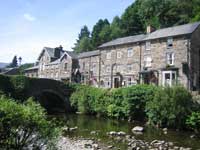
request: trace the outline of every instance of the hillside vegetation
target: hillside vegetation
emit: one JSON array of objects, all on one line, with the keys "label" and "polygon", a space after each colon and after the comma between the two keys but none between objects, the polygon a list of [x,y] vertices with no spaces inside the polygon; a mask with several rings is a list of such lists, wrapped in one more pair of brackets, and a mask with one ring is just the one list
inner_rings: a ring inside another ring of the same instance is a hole
[{"label": "hillside vegetation", "polygon": [[128,7],[120,17],[118,16],[114,17],[111,23],[106,19],[99,19],[93,27],[92,31],[90,32],[87,26],[88,25],[84,25],[80,32],[80,33],[73,49],[77,53],[94,50],[103,43],[107,42],[116,38],[145,33],[146,27],[148,25],[153,25],[156,29],[178,25],[186,24],[192,22],[200,21],[200,0],[136,0],[133,4]]}]

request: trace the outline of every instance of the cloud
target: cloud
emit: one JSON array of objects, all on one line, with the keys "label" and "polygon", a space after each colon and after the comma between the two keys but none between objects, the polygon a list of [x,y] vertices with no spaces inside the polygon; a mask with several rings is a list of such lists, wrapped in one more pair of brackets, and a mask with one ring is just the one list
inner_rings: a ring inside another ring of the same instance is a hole
[{"label": "cloud", "polygon": [[26,20],[32,22],[36,20],[36,18],[30,14],[28,13],[26,13],[23,15]]}]

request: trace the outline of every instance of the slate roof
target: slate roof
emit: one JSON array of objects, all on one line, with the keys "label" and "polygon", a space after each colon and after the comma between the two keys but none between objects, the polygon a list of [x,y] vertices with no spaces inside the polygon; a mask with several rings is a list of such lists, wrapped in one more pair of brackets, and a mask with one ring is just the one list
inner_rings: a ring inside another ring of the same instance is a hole
[{"label": "slate roof", "polygon": [[161,38],[167,37],[171,37],[180,35],[184,35],[193,33],[200,25],[200,22],[197,22],[193,23],[182,25],[171,27],[167,28],[159,29],[149,34],[144,35],[144,34],[134,36],[130,36],[121,38],[118,38],[109,42],[102,44],[102,45],[98,47],[101,48],[112,46],[115,46],[119,45],[132,43],[139,42],[147,40],[151,40]]},{"label": "slate roof", "polygon": [[[38,60],[39,60],[44,50],[46,50],[48,54],[51,58],[56,58],[55,55],[55,48],[45,47],[44,47],[38,58]],[[64,53],[64,52],[68,53],[68,55],[74,59],[78,58],[77,57],[73,52],[74,51],[70,51],[62,50],[61,53],[61,57]]]},{"label": "slate roof", "polygon": [[121,38],[118,38],[109,42],[105,43],[98,47],[100,48],[112,46],[126,44],[138,42],[142,40],[147,36],[143,34],[139,34],[141,35],[130,36]]},{"label": "slate roof", "polygon": [[99,55],[99,50],[93,50],[95,51],[91,51],[80,53],[78,56],[78,58],[84,58],[88,57],[95,56]]},{"label": "slate roof", "polygon": [[35,66],[25,69],[25,71],[34,70],[38,69],[40,67],[38,66]]},{"label": "slate roof", "polygon": [[193,33],[197,28],[200,24],[200,22],[196,22],[194,23],[182,25],[166,28],[160,29],[153,32],[148,35],[144,40],[149,40],[161,38],[167,37],[171,37],[180,35],[184,35]]}]

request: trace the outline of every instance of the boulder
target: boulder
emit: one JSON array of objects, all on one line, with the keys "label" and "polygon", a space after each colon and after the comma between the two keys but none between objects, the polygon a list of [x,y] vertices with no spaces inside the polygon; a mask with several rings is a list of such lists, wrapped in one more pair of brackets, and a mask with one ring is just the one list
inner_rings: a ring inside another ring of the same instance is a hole
[{"label": "boulder", "polygon": [[133,128],[132,131],[134,133],[139,132],[143,132],[144,130],[144,128],[140,126],[137,126]]}]

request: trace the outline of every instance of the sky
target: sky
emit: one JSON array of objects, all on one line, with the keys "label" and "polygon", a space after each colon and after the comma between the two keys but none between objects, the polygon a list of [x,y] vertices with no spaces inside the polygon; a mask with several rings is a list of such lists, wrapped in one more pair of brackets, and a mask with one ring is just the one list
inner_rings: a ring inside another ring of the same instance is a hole
[{"label": "sky", "polygon": [[2,0],[0,6],[0,62],[11,62],[14,55],[21,56],[23,60],[23,63],[35,62],[37,58],[43,47],[56,47],[62,45],[65,50],[71,50],[77,38],[81,28],[83,25],[87,25],[91,31],[93,27],[99,19],[103,19],[107,18],[111,22],[116,15],[120,16],[129,5],[133,3],[134,0]]}]

